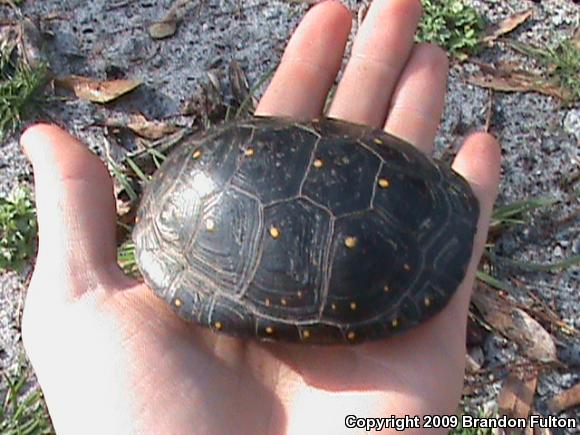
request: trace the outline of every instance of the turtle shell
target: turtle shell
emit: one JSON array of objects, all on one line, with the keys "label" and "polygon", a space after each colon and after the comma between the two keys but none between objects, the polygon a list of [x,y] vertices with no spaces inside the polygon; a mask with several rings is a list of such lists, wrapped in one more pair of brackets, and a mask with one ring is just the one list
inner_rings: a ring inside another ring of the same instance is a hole
[{"label": "turtle shell", "polygon": [[133,235],[137,261],[146,283],[183,318],[221,332],[243,337],[319,344],[354,343],[387,337],[425,321],[444,307],[464,278],[471,254],[479,211],[478,203],[467,182],[444,164],[431,159],[411,145],[380,130],[331,119],[302,123],[276,118],[255,118],[222,125],[180,144],[165,161],[144,191]]}]

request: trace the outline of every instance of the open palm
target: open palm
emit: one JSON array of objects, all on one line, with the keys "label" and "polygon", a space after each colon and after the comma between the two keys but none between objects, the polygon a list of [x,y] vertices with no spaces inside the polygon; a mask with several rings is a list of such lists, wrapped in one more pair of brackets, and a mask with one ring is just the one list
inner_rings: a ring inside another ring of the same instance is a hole
[{"label": "open palm", "polygon": [[[38,259],[28,293],[23,320],[24,344],[35,368],[57,431],[63,434],[121,434],[128,433],[177,434],[354,433],[345,427],[345,416],[373,417],[454,413],[462,385],[467,308],[477,262],[481,254],[498,182],[499,150],[494,138],[482,133],[469,136],[453,165],[469,181],[482,206],[475,246],[467,276],[451,302],[438,316],[413,330],[390,339],[358,346],[316,347],[261,343],[216,335],[200,327],[183,323],[146,287],[124,276],[116,264],[114,197],[110,178],[102,162],[71,136],[54,126],[38,125],[26,130],[21,142],[34,167],[40,238]],[[350,58],[330,107],[328,116],[382,128],[413,143],[429,154],[443,107],[447,69],[445,53],[433,46],[413,43],[413,36],[420,14],[419,0],[375,0],[356,38]],[[351,14],[337,2],[327,1],[311,9],[291,39],[277,72],[257,110],[257,115],[281,115],[304,119],[319,117],[340,66],[351,23]]]}]

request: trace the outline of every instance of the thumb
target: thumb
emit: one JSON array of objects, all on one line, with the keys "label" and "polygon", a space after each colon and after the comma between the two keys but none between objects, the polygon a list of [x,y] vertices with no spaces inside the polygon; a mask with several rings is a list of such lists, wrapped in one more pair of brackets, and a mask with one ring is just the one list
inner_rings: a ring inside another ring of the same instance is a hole
[{"label": "thumb", "polygon": [[459,294],[458,301],[460,312],[467,313],[472,286],[480,259],[484,248],[494,204],[498,191],[500,179],[500,162],[501,156],[500,147],[495,138],[486,133],[476,133],[467,138],[453,163],[453,168],[467,180],[480,204],[480,213],[474,242],[473,253],[464,283],[468,284],[467,288]]},{"label": "thumb", "polygon": [[78,296],[115,269],[119,270],[116,265],[115,225],[116,219],[112,180],[101,160],[76,139],[56,126],[40,124],[28,128],[21,137],[21,144],[33,167],[39,232],[39,249],[35,273],[40,270],[48,272],[48,276],[41,274],[43,278],[74,278],[74,285],[55,286],[69,293],[60,296],[73,297]]}]

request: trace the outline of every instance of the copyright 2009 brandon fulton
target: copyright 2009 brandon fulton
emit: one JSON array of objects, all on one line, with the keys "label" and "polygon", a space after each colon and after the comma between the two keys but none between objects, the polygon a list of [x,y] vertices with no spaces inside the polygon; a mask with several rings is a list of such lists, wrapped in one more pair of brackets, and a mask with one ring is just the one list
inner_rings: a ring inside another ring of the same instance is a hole
[{"label": "copyright 2009 brandon fulton", "polygon": [[462,428],[488,428],[511,429],[517,428],[524,429],[527,427],[534,428],[546,428],[550,429],[559,428],[573,429],[577,428],[577,422],[575,418],[568,418],[553,416],[548,416],[532,415],[527,418],[516,418],[504,416],[498,417],[488,417],[484,418],[478,417],[474,417],[467,415],[461,415]]}]

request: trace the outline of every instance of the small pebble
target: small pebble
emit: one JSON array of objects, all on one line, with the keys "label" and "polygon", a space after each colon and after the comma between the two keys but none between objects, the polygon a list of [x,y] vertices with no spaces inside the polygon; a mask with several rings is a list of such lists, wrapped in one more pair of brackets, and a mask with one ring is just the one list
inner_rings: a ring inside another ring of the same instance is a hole
[{"label": "small pebble", "polygon": [[563,123],[564,130],[570,134],[574,135],[580,142],[580,108],[574,109],[569,111],[564,118]]}]

